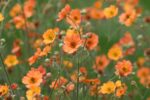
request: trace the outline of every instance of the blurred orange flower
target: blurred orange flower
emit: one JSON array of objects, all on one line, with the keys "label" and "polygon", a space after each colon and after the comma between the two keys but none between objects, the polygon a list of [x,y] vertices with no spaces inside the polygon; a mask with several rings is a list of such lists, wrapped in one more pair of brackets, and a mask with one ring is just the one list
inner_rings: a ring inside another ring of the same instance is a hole
[{"label": "blurred orange flower", "polygon": [[9,91],[9,87],[6,85],[0,85],[0,97],[3,96],[5,96]]},{"label": "blurred orange flower", "polygon": [[117,89],[116,92],[116,96],[120,98],[120,97],[126,93],[126,88],[121,87]]},{"label": "blurred orange flower", "polygon": [[42,51],[41,50],[40,48],[37,48],[36,53],[35,51],[34,55],[29,58],[28,59],[29,65],[31,65],[36,62],[36,61],[40,55]]},{"label": "blurred orange flower", "polygon": [[106,18],[111,18],[115,17],[118,13],[118,8],[116,6],[112,5],[104,9],[104,14]]},{"label": "blurred orange flower", "polygon": [[10,11],[9,14],[11,17],[14,17],[20,14],[21,14],[22,8],[21,10],[21,6],[18,2],[17,5],[16,3]]},{"label": "blurred orange flower", "polygon": [[61,76],[61,77],[51,83],[50,88],[57,89],[66,84],[67,83],[67,79]]},{"label": "blurred orange flower", "polygon": [[93,50],[98,44],[98,40],[99,42],[98,37],[99,36],[93,33],[87,33],[88,37],[89,38],[85,39],[85,45],[88,50]]},{"label": "blurred orange flower", "polygon": [[100,55],[102,56],[97,56],[96,59],[95,65],[92,67],[99,72],[100,70],[100,72],[104,70],[108,65],[109,63],[109,59],[104,55]]},{"label": "blurred orange flower", "polygon": [[67,14],[71,11],[70,5],[67,4],[63,9],[59,12],[57,21],[61,21],[62,19],[66,18]]},{"label": "blurred orange flower", "polygon": [[137,16],[136,11],[132,10],[128,11],[127,11],[120,15],[119,18],[119,22],[129,27],[130,26],[132,25],[135,20]]},{"label": "blurred orange flower", "polygon": [[32,68],[27,74],[27,75],[23,77],[22,82],[23,83],[25,84],[27,88],[31,88],[38,87],[42,82],[42,74],[39,70]]},{"label": "blurred orange flower", "polygon": [[20,15],[13,18],[13,23],[14,23],[16,28],[19,29],[24,28],[25,24],[25,18],[22,16]]},{"label": "blurred orange flower", "polygon": [[33,14],[34,8],[36,4],[36,0],[27,0],[25,3],[23,8],[25,17],[28,18],[32,16]]},{"label": "blurred orange flower", "polygon": [[133,46],[134,44],[134,43],[131,33],[127,32],[126,32],[122,38],[120,39],[119,44],[122,45],[129,46]]},{"label": "blurred orange flower", "polygon": [[99,93],[106,94],[110,94],[115,92],[115,87],[116,89],[115,83],[113,81],[109,81],[105,83],[100,87],[100,89]]},{"label": "blurred orange flower", "polygon": [[96,1],[96,3],[95,1],[93,6],[98,9],[102,7],[102,1]]},{"label": "blurred orange flower", "polygon": [[133,66],[132,68],[132,63],[128,60],[124,60],[122,61],[118,61],[116,65],[115,64],[116,73],[117,75],[124,76],[129,76],[127,75],[131,74],[132,70]]},{"label": "blurred orange flower", "polygon": [[68,83],[66,87],[66,91],[69,92],[73,91],[75,87],[76,86],[72,83]]},{"label": "blurred orange flower", "polygon": [[67,19],[66,19],[69,24],[73,27],[77,28],[78,26],[81,22],[81,17],[80,10],[78,9],[75,9],[71,10],[71,11],[67,17]]},{"label": "blurred orange flower", "polygon": [[65,68],[68,69],[72,68],[73,67],[73,63],[72,62],[68,60],[64,60],[63,63]]},{"label": "blurred orange flower", "polygon": [[43,37],[44,41],[42,41],[46,44],[48,44],[53,43],[56,37],[56,33],[57,31],[52,29],[48,29],[45,33],[44,31]]},{"label": "blurred orange flower", "polygon": [[5,58],[4,65],[5,63],[7,67],[10,68],[11,68],[19,63],[19,62],[16,56],[14,55],[9,55]]},{"label": "blurred orange flower", "polygon": [[0,22],[4,20],[4,17],[2,13],[0,11]]},{"label": "blurred orange flower", "polygon": [[137,76],[141,79],[141,78],[145,78],[149,76],[150,76],[150,68],[144,67],[140,68],[137,72]]},{"label": "blurred orange flower", "polygon": [[118,60],[122,57],[122,48],[120,46],[117,45],[113,46],[113,47],[109,49],[108,54],[109,59],[117,61]]},{"label": "blurred orange flower", "polygon": [[70,35],[67,34],[64,39],[64,43],[63,48],[64,52],[68,53],[69,54],[75,53],[82,44],[82,41],[79,35],[77,34],[68,34]]},{"label": "blurred orange flower", "polygon": [[26,91],[26,96],[28,100],[37,100],[37,98],[35,98],[41,94],[41,88],[39,87],[35,87],[33,88],[32,88]]}]

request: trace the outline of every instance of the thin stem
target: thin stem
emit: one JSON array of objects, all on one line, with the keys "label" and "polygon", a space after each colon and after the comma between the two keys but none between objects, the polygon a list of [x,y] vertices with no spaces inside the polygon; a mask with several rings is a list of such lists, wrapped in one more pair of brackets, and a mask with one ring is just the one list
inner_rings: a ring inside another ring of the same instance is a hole
[{"label": "thin stem", "polygon": [[79,96],[79,58],[77,58],[77,100],[78,100]]},{"label": "thin stem", "polygon": [[[3,68],[6,75],[6,76],[9,86],[11,86],[11,83],[8,72],[7,72],[5,64],[4,64],[2,55],[0,53],[0,59],[2,63]],[[10,89],[12,94],[14,94],[12,89]]]}]

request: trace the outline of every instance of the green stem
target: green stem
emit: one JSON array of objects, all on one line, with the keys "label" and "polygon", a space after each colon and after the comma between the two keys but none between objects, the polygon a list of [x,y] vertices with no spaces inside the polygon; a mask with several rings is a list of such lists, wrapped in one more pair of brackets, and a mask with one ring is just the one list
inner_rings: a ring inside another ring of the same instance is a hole
[{"label": "green stem", "polygon": [[79,58],[77,56],[77,100],[78,100],[79,96]]},{"label": "green stem", "polygon": [[[6,76],[9,86],[11,86],[11,83],[8,72],[7,73],[6,67],[3,61],[3,58],[0,52],[0,59],[2,63],[3,68],[6,75]],[[13,90],[10,88],[12,95],[14,94]]]}]

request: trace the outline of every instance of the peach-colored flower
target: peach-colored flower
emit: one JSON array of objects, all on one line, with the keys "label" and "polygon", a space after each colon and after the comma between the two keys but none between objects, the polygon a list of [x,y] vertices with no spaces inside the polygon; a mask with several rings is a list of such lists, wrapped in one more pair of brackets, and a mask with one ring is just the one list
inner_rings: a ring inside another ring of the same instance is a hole
[{"label": "peach-colored flower", "polygon": [[120,45],[124,45],[133,46],[134,44],[134,43],[131,33],[127,32],[126,32],[122,38],[120,39],[119,43]]},{"label": "peach-colored flower", "polygon": [[40,48],[37,48],[37,49],[33,56],[32,56],[28,59],[29,65],[31,65],[36,62],[36,61],[40,55],[42,51]]},{"label": "peach-colored flower", "polygon": [[89,38],[85,39],[85,45],[88,50],[93,50],[98,44],[98,40],[99,42],[98,37],[99,36],[93,33],[87,33],[88,37]]},{"label": "peach-colored flower", "polygon": [[6,85],[0,85],[0,97],[5,96],[7,93],[8,95],[9,89],[10,88]]},{"label": "peach-colored flower", "polygon": [[26,1],[23,8],[24,8],[23,11],[24,9],[24,14],[26,18],[28,18],[32,16],[33,14],[34,8],[36,4],[36,0],[30,0]]},{"label": "peach-colored flower", "polygon": [[57,89],[66,84],[67,83],[67,79],[61,76],[61,77],[51,83],[50,88]]},{"label": "peach-colored flower", "polygon": [[94,2],[93,6],[98,9],[102,7],[102,2],[101,1],[97,1],[95,2]]},{"label": "peach-colored flower", "polygon": [[21,13],[22,9],[21,11],[21,6],[18,2],[17,5],[16,3],[10,11],[9,14],[11,17],[14,17]]},{"label": "peach-colored flower", "polygon": [[117,87],[116,94],[115,95],[120,98],[120,97],[126,93],[126,88],[122,87],[118,88]]},{"label": "peach-colored flower", "polygon": [[134,10],[130,10],[132,11],[128,11],[123,13],[119,16],[119,22],[129,27],[130,26],[133,24],[137,16],[136,12]]},{"label": "peach-colored flower", "polygon": [[68,23],[72,26],[76,28],[81,22],[81,17],[80,10],[78,9],[75,9],[71,10],[71,11],[67,17],[67,19],[66,19]]},{"label": "peach-colored flower", "polygon": [[116,74],[122,76],[127,76],[132,73],[132,68],[133,70],[132,63],[128,60],[124,60],[122,61],[118,61],[115,67],[116,71]]},{"label": "peach-colored flower", "polygon": [[109,62],[108,58],[104,55],[100,55],[102,56],[97,56],[96,59],[95,65],[92,67],[99,72],[100,71],[102,71],[108,66]]},{"label": "peach-colored flower", "polygon": [[40,85],[42,82],[42,74],[39,70],[32,68],[27,74],[27,75],[23,77],[22,82],[23,83],[25,84],[27,88],[32,88],[40,86]]},{"label": "peach-colored flower", "polygon": [[14,16],[13,21],[14,23],[16,28],[19,29],[24,28],[25,24],[25,18],[23,16],[20,15],[15,17]]},{"label": "peach-colored flower", "polygon": [[140,78],[145,78],[149,76],[150,76],[150,68],[144,67],[140,68],[137,72],[137,76]]},{"label": "peach-colored flower", "polygon": [[57,21],[61,21],[62,19],[66,18],[67,14],[71,11],[70,5],[67,4],[63,9],[59,12]]},{"label": "peach-colored flower", "polygon": [[73,83],[69,83],[68,85],[67,83],[66,90],[68,92],[70,92],[74,90],[75,86]]},{"label": "peach-colored flower", "polygon": [[70,35],[67,34],[64,39],[64,43],[63,48],[64,52],[68,53],[69,54],[75,53],[82,44],[82,41],[79,35],[77,34],[68,34]]}]

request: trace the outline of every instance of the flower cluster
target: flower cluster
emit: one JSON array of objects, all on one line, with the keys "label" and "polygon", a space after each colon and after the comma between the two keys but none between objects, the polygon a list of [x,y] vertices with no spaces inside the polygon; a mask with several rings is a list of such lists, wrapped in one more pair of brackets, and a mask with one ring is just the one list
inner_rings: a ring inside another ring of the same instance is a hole
[{"label": "flower cluster", "polygon": [[[6,0],[0,14],[0,82],[0,99],[9,100],[77,100],[119,100],[117,99],[123,100],[127,99],[136,100],[149,100],[150,78],[150,56],[149,39],[150,37],[148,27],[150,20],[149,16],[146,16],[144,10],[141,8],[139,0],[97,0],[93,1],[87,0],[80,1],[72,0],[24,0],[12,1]],[[9,5],[10,1],[13,3]]]}]

